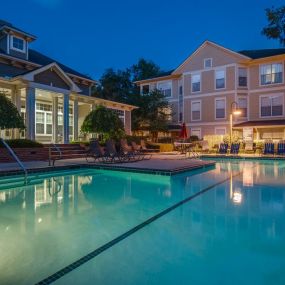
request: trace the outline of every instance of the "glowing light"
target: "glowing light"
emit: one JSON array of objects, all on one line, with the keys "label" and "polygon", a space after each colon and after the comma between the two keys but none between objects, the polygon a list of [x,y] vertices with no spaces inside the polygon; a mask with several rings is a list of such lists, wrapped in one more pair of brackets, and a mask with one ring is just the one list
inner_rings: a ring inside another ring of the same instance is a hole
[{"label": "glowing light", "polygon": [[242,193],[240,192],[234,192],[233,194],[233,198],[232,199],[235,204],[240,204],[242,201]]},{"label": "glowing light", "polygon": [[42,222],[42,218],[39,218],[38,221],[38,223],[41,223]]},{"label": "glowing light", "polygon": [[241,115],[242,111],[241,113],[241,110],[237,109],[233,111],[233,115]]}]

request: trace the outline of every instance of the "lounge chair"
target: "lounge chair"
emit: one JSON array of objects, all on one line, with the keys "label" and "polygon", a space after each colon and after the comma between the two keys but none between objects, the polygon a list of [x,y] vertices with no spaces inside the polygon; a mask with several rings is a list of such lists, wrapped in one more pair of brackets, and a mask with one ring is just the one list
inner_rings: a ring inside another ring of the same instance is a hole
[{"label": "lounge chair", "polygon": [[274,155],[274,143],[270,142],[268,142],[264,144],[264,149],[263,154],[266,155],[271,154],[269,155]]},{"label": "lounge chair", "polygon": [[238,155],[237,154],[239,153],[240,145],[239,143],[232,143],[231,145],[230,154]]},{"label": "lounge chair", "polygon": [[228,148],[228,144],[226,143],[221,143],[219,147],[218,153],[221,154],[227,154]]},{"label": "lounge chair", "polygon": [[99,140],[91,140],[90,143],[89,148],[86,153],[86,161],[89,162],[91,161],[88,161],[88,157],[89,159],[90,157],[94,159],[94,161],[99,160],[97,161],[105,162],[106,160],[105,152],[103,148],[104,147],[101,147],[98,141]]},{"label": "lounge chair", "polygon": [[280,141],[277,146],[277,154],[280,155],[285,155],[285,141]]},{"label": "lounge chair", "polygon": [[130,160],[130,157],[124,154],[117,151],[116,148],[114,141],[110,140],[109,139],[106,143],[106,148],[105,157],[108,162],[114,163],[118,162],[116,163],[126,162]]},{"label": "lounge chair", "polygon": [[153,154],[147,154],[141,150],[141,146],[137,144],[135,143],[137,142],[132,141],[131,144],[132,150],[137,153],[140,154],[144,155],[144,160],[148,160],[151,159],[152,155]]},{"label": "lounge chair", "polygon": [[147,148],[145,141],[142,139],[141,142],[140,146],[141,144],[141,151],[146,152],[159,152],[159,150],[157,149],[151,148]]},{"label": "lounge chair", "polygon": [[120,150],[123,155],[127,156],[131,159],[139,161],[139,160],[143,160],[145,156],[146,155],[141,152],[134,150],[133,149],[131,146],[129,146],[126,139],[121,139],[120,142]]}]

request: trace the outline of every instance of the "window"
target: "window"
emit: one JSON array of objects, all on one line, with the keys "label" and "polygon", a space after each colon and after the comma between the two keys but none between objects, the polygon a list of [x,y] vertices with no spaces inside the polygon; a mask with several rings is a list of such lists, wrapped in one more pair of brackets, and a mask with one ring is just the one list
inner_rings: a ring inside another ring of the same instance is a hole
[{"label": "window", "polygon": [[260,111],[261,117],[281,116],[283,115],[283,97],[282,95],[280,96],[267,96],[261,97],[260,106],[261,106]]},{"label": "window", "polygon": [[261,65],[260,72],[260,81],[261,85],[274,84],[283,82],[283,67],[281,63],[277,63],[273,64]]},{"label": "window", "polygon": [[168,82],[161,82],[157,84],[157,89],[160,90],[165,97],[171,97],[172,95],[172,82],[170,81],[166,81]]},{"label": "window", "polygon": [[191,119],[192,121],[201,120],[201,101],[192,101],[191,104]]},{"label": "window", "polygon": [[199,74],[193,74],[192,77],[192,92],[199,92],[201,88],[201,75]]},{"label": "window", "polygon": [[225,88],[225,70],[218,70],[215,72],[216,84],[216,89],[221,89]]},{"label": "window", "polygon": [[201,129],[199,128],[191,128],[191,136],[197,136],[200,140],[201,136]]},{"label": "window", "polygon": [[225,99],[216,99],[215,103],[216,113],[216,119],[224,119],[225,117]]},{"label": "window", "polygon": [[226,128],[222,127],[219,127],[215,128],[215,134],[218,135],[225,135],[226,133]]},{"label": "window", "polygon": [[18,51],[25,52],[25,41],[23,39],[13,36],[11,38],[11,48],[16,50]]},{"label": "window", "polygon": [[240,87],[246,87],[247,85],[247,69],[245,68],[238,68],[238,83]]},{"label": "window", "polygon": [[149,94],[150,89],[149,86],[150,85],[143,85],[142,88],[142,94]]},{"label": "window", "polygon": [[241,117],[247,117],[247,98],[243,97],[243,98],[241,97],[239,98],[238,99],[238,108],[241,112],[240,118]]},{"label": "window", "polygon": [[208,58],[204,59],[204,68],[211,68],[212,66],[212,58]]}]

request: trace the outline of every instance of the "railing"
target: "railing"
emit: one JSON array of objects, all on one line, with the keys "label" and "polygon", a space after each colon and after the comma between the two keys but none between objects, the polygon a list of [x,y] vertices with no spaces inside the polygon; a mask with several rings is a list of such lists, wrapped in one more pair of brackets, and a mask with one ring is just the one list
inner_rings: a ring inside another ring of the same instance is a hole
[{"label": "railing", "polygon": [[4,139],[0,138],[0,140],[6,149],[7,149],[10,154],[16,161],[20,167],[23,170],[25,178],[24,182],[26,186],[28,182],[27,180],[28,172],[24,165],[23,164],[15,153],[11,148],[5,141]]},{"label": "railing", "polygon": [[[52,151],[52,147],[53,148],[57,151],[55,152],[58,152],[60,160],[62,157],[62,152],[59,147],[55,144],[51,144],[51,146],[49,148],[49,166],[51,166],[52,154],[51,155]],[[56,160],[53,160],[53,166],[55,161]]]}]

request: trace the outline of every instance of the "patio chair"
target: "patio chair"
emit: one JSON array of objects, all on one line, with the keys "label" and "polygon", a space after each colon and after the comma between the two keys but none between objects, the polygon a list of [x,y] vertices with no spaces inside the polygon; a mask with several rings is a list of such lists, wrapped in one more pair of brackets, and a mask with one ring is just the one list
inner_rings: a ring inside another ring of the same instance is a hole
[{"label": "patio chair", "polygon": [[117,151],[116,148],[115,144],[113,140],[110,140],[106,141],[106,148],[105,157],[108,162],[114,163],[118,162],[119,163],[126,162],[130,160],[130,157],[124,154]]},{"label": "patio chair", "polygon": [[135,143],[137,142],[132,141],[131,144],[132,150],[137,153],[142,154],[144,155],[144,159],[147,160],[151,159],[152,155],[153,154],[149,154],[147,155],[146,153],[141,150],[141,146],[137,144]]},{"label": "patio chair", "polygon": [[278,145],[277,146],[277,154],[280,155],[285,155],[285,141],[279,141]]},{"label": "patio chair", "polygon": [[239,153],[240,145],[239,143],[232,143],[231,145],[230,154],[234,154],[237,155]]},{"label": "patio chair", "polygon": [[134,149],[130,146],[128,144],[126,139],[121,139],[120,142],[120,150],[123,155],[131,157],[129,158],[137,161],[142,160],[143,160],[145,156],[146,155],[141,152],[133,150]]},{"label": "patio chair", "polygon": [[268,142],[264,144],[264,149],[263,154],[266,155],[274,155],[274,143],[270,142]]},{"label": "patio chair", "polygon": [[88,161],[88,157],[89,159],[90,157],[94,159],[94,163],[97,160],[103,162],[107,161],[106,160],[105,152],[103,147],[101,147],[98,141],[99,140],[91,140],[90,143],[89,148],[86,153],[86,161],[89,162],[91,161]]},{"label": "patio chair", "polygon": [[218,153],[221,154],[227,154],[228,148],[229,145],[226,143],[221,143],[219,147]]},{"label": "patio chair", "polygon": [[141,144],[141,151],[146,152],[159,152],[159,150],[157,149],[151,148],[147,148],[145,141],[142,139],[141,142],[140,146]]}]

